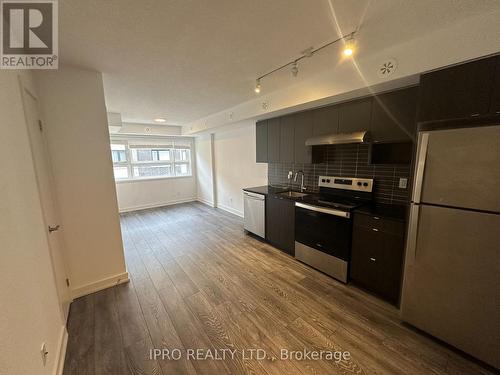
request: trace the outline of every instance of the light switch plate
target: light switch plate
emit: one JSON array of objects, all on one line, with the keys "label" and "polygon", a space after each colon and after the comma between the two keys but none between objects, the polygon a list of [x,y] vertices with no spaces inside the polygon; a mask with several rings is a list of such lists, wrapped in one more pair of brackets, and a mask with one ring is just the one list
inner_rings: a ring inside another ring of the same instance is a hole
[{"label": "light switch plate", "polygon": [[405,189],[407,188],[407,184],[408,180],[407,178],[400,178],[399,181],[399,188],[401,189]]}]

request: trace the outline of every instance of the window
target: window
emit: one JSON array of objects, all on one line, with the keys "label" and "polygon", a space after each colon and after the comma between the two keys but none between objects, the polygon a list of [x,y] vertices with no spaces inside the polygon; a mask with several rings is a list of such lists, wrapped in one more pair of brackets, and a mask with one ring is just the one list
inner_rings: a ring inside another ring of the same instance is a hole
[{"label": "window", "polygon": [[191,175],[191,163],[190,165],[191,157],[191,150],[185,146],[180,145],[174,149],[175,171],[176,176],[184,176]]},{"label": "window", "polygon": [[111,146],[112,154],[113,163],[126,162],[126,154],[125,145],[121,144],[112,144]]},{"label": "window", "polygon": [[120,180],[178,177],[192,175],[191,166],[191,139],[162,137],[155,138],[143,137],[135,137],[111,136],[111,148],[115,179]]},{"label": "window", "polygon": [[114,175],[116,180],[125,179],[129,178],[129,171],[127,163],[126,150],[126,145],[122,143],[111,143],[111,149],[113,165]]}]

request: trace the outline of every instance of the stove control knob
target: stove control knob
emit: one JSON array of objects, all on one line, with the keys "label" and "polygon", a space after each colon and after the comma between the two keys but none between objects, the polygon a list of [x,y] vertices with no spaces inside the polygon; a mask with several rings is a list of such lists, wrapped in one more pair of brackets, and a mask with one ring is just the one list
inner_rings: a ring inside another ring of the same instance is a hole
[{"label": "stove control knob", "polygon": [[320,180],[324,183],[326,180],[324,179]]},{"label": "stove control knob", "polygon": [[357,182],[357,185],[360,186],[363,184],[361,182]]},{"label": "stove control knob", "polygon": [[330,183],[330,179],[327,179],[326,182],[329,183]]},{"label": "stove control knob", "polygon": [[363,186],[367,187],[369,185],[367,184],[369,183],[365,182],[364,181]]}]

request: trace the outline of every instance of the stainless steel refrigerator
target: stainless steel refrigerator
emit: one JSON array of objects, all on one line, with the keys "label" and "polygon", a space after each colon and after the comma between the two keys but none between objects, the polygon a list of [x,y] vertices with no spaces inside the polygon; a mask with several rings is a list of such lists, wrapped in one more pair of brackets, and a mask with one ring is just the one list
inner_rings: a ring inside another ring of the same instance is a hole
[{"label": "stainless steel refrigerator", "polygon": [[495,367],[500,369],[500,126],[481,127],[419,132],[414,184],[407,241],[401,311],[403,320]]}]

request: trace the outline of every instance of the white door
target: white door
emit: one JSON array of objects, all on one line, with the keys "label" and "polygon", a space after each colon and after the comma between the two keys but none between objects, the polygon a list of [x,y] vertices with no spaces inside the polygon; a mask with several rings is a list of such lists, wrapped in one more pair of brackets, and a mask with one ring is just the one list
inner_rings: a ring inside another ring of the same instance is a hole
[{"label": "white door", "polygon": [[67,276],[63,250],[63,241],[58,213],[56,208],[51,169],[43,131],[43,127],[38,110],[38,99],[26,88],[21,84],[25,116],[29,135],[33,159],[40,197],[44,218],[52,263],[63,320],[67,320],[71,298],[69,288],[69,280]]}]

